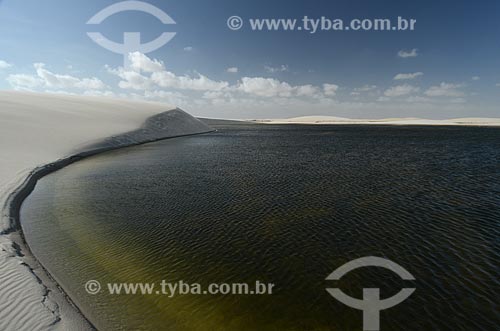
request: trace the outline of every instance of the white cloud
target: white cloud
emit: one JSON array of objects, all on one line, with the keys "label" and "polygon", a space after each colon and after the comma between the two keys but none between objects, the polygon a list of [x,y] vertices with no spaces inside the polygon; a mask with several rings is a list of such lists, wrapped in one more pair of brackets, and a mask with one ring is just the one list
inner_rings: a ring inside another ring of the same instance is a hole
[{"label": "white cloud", "polygon": [[7,81],[13,88],[18,89],[30,89],[41,86],[43,83],[43,81],[35,76],[23,74],[12,74],[7,77]]},{"label": "white cloud", "polygon": [[296,95],[300,97],[300,96],[309,97],[321,97],[321,92],[319,88],[315,86],[311,85],[301,85],[303,86],[298,86],[296,90]]},{"label": "white cloud", "polygon": [[464,93],[465,92],[458,90],[464,86],[461,84],[456,84],[446,83],[442,82],[439,86],[433,86],[428,89],[425,93],[427,96],[436,97],[446,96],[447,97],[460,97],[464,96]]},{"label": "white cloud", "polygon": [[396,97],[410,94],[418,92],[420,89],[417,87],[411,85],[405,84],[404,85],[400,85],[392,87],[388,89],[383,94],[387,97]]},{"label": "white cloud", "polygon": [[414,73],[409,73],[405,74],[401,73],[396,75],[393,79],[396,80],[411,80],[423,75],[423,73],[421,72],[416,72]]},{"label": "white cloud", "polygon": [[371,91],[376,89],[378,87],[375,85],[364,85],[363,87],[355,88],[354,91],[357,92],[366,92]]},{"label": "white cloud", "polygon": [[95,77],[91,77],[93,78],[84,78],[77,82],[74,87],[81,89],[95,90],[99,90],[104,89],[107,87],[101,80]]},{"label": "white cloud", "polygon": [[49,88],[72,89],[94,90],[105,89],[106,85],[102,81],[95,77],[89,78],[83,78],[81,79],[73,76],[67,75],[56,74],[51,72],[45,68],[45,64],[41,63],[35,63],[34,66],[36,70],[38,77],[42,79],[45,86]]},{"label": "white cloud", "polygon": [[180,76],[168,71],[162,71],[160,72],[156,72],[151,75],[151,81],[160,87],[167,88],[171,88],[203,91],[210,90],[215,91],[224,89],[228,87],[230,83],[223,81],[216,81],[198,73],[198,77],[191,77],[186,75]]},{"label": "white cloud", "polygon": [[[129,55],[130,65],[133,70],[128,70],[121,67],[116,69],[107,67],[108,72],[123,79],[119,82],[119,88],[141,91],[152,91],[160,89],[172,89],[198,91],[204,91],[202,99],[217,100],[222,98],[229,99],[233,98],[232,92],[244,93],[256,97],[271,98],[269,97],[282,98],[290,98],[294,97],[301,98],[311,98],[320,99],[334,96],[339,86],[332,84],[325,84],[321,87],[310,85],[305,85],[293,86],[287,82],[283,82],[273,78],[255,77],[243,77],[236,85],[231,85],[226,81],[219,81],[213,80],[199,73],[194,77],[187,75],[178,75],[165,69],[163,62],[156,60],[152,60],[145,55],[140,53],[133,53]],[[225,71],[236,73],[239,68],[233,67]]]},{"label": "white cloud", "polygon": [[[94,77],[81,77],[51,72],[43,63],[35,64],[36,73],[31,75],[23,74],[9,75],[7,80],[14,88],[62,93],[121,97],[135,99],[159,101],[185,108],[199,116],[212,116],[240,118],[287,117],[303,115],[306,109],[311,114],[328,114],[349,117],[361,117],[368,112],[376,114],[397,114],[401,111],[411,115],[423,113],[432,114],[447,110],[456,111],[471,106],[464,97],[465,85],[449,84],[444,83],[431,87],[425,93],[418,93],[420,88],[406,83],[412,83],[397,80],[393,86],[385,91],[374,85],[366,85],[351,89],[353,95],[371,95],[374,101],[358,101],[353,97],[348,101],[342,101],[334,97],[342,91],[337,84],[316,84],[294,85],[289,82],[266,77],[245,77],[236,83],[215,80],[198,73],[179,75],[169,71],[163,62],[138,53],[130,56],[130,68],[107,68],[108,72],[118,77],[118,86],[112,91],[100,80]],[[434,96],[444,96],[441,98],[431,98]]]},{"label": "white cloud", "polygon": [[364,85],[364,86],[356,88],[354,88],[350,95],[355,96],[359,96],[363,93],[368,92],[370,92],[370,96],[371,94],[372,96],[378,94],[378,91],[374,91],[378,88],[377,87],[376,85]]},{"label": "white cloud", "polygon": [[398,56],[402,58],[418,57],[418,49],[415,48],[409,51],[405,50],[401,50],[398,52]]},{"label": "white cloud", "polygon": [[114,73],[123,79],[119,83],[119,87],[123,89],[143,90],[154,89],[154,84],[149,77],[143,75],[138,72],[134,71],[126,71],[121,68],[116,70],[109,70],[110,73]]},{"label": "white cloud", "polygon": [[338,86],[333,84],[324,84],[322,90],[319,86],[314,86],[309,84],[305,85],[293,86],[286,82],[283,82],[273,78],[253,77],[243,77],[240,83],[235,87],[230,87],[230,89],[249,94],[255,96],[268,98],[272,97],[277,98],[282,98],[303,97],[320,99],[334,96]]},{"label": "white cloud", "polygon": [[194,50],[195,49],[191,46],[187,46],[186,48],[185,46],[183,50],[187,52],[190,52]]},{"label": "white cloud", "polygon": [[226,72],[231,73],[238,73],[239,69],[236,67],[230,67],[226,69]]},{"label": "white cloud", "polygon": [[72,76],[53,73],[45,68],[45,64],[41,63],[35,63],[34,67],[36,71],[36,76],[23,74],[14,74],[8,76],[7,80],[12,87],[18,89],[29,89],[37,87],[44,87],[54,91],[59,89],[63,90],[73,89],[90,90],[101,90],[108,87],[99,79],[95,77],[87,78],[79,78]]},{"label": "white cloud", "polygon": [[206,93],[205,91],[202,97],[205,99],[219,99],[224,97],[228,98],[232,96],[228,93],[226,93],[219,91],[207,91]]},{"label": "white cloud", "polygon": [[264,66],[265,70],[270,73],[285,72],[289,71],[289,69],[288,65],[283,65],[276,67]]},{"label": "white cloud", "polygon": [[151,59],[145,55],[139,52],[134,52],[129,54],[128,58],[129,58],[131,68],[137,71],[143,71],[149,73],[160,71],[164,71],[165,67],[163,62],[155,59]]},{"label": "white cloud", "polygon": [[0,70],[2,69],[6,69],[11,67],[13,66],[9,63],[5,61],[1,60],[0,61]]},{"label": "white cloud", "polygon": [[471,79],[474,81],[479,81],[480,79],[480,77],[478,76],[473,76]]},{"label": "white cloud", "polygon": [[496,87],[500,87],[500,83],[498,83],[497,82]]},{"label": "white cloud", "polygon": [[326,96],[335,96],[337,91],[339,88],[339,86],[335,84],[323,84],[323,91]]},{"label": "white cloud", "polygon": [[263,97],[290,97],[294,89],[292,86],[285,82],[281,82],[275,79],[271,78],[253,77],[243,77],[237,89],[246,93],[255,95]]},{"label": "white cloud", "polygon": [[[154,90],[156,87],[203,91],[210,90],[222,90],[229,86],[228,82],[212,80],[205,76],[200,74],[196,77],[191,77],[187,75],[179,76],[171,72],[166,70],[163,62],[155,59],[151,59],[142,53],[137,52],[129,54],[130,65],[132,70],[127,70],[121,67],[117,69],[107,67],[109,73],[116,75],[122,79],[119,83],[119,87],[123,89],[146,90]],[[141,71],[147,74],[141,74]]]}]

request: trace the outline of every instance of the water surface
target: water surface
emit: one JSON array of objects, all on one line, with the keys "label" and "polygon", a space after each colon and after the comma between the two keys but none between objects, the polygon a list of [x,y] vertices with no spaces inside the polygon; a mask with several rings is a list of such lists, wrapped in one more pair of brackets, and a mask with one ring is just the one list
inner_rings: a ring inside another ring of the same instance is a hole
[{"label": "water surface", "polygon": [[[361,298],[363,287],[381,287],[382,298],[392,296],[403,287],[416,287],[416,292],[405,302],[381,313],[382,330],[496,330],[498,324],[500,186],[500,130],[491,128],[439,127],[220,125],[215,133],[167,140],[99,155],[74,164],[42,179],[23,205],[21,216],[26,237],[34,253],[96,326],[105,330],[362,330],[362,313],[338,302],[324,290],[328,287],[339,287],[349,295]],[[180,281],[200,284],[262,281],[276,284],[272,295],[181,295],[170,298],[159,295],[88,295],[83,286],[90,278],[105,282],[139,282]],[[373,255],[387,258],[401,265],[415,276],[416,281],[407,282],[383,268],[366,268],[353,271],[337,282],[324,280],[333,270],[352,259]]]}]

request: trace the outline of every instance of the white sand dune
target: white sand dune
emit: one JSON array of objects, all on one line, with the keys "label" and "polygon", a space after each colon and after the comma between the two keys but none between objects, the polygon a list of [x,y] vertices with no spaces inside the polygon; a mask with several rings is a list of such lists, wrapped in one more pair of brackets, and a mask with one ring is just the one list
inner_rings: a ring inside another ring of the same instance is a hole
[{"label": "white sand dune", "polygon": [[385,125],[452,125],[475,126],[500,126],[500,118],[462,118],[442,120],[434,120],[415,118],[396,118],[374,119],[353,119],[329,116],[302,116],[304,117],[299,117],[283,119],[276,119],[254,120],[253,122],[268,124],[357,124],[366,125],[370,124]]},{"label": "white sand dune", "polygon": [[169,137],[207,132],[211,129],[185,112],[163,104],[99,98],[39,94],[19,92],[0,92],[0,205],[2,209],[0,220],[0,330],[6,331],[39,330],[85,330],[93,328],[69,303],[62,292],[24,246],[13,216],[21,195],[28,193],[29,188],[46,164],[54,162],[60,166],[70,162],[69,156],[80,154],[84,155],[125,146]]}]

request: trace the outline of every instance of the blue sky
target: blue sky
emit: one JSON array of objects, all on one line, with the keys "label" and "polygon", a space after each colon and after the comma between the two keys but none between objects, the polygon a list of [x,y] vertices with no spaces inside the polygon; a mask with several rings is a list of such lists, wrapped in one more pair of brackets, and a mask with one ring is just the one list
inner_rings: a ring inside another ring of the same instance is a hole
[{"label": "blue sky", "polygon": [[[99,0],[2,0],[0,6],[0,89],[16,89],[49,92],[115,96],[173,103],[196,115],[230,118],[268,118],[307,115],[328,115],[357,118],[406,117],[444,118],[461,117],[500,117],[500,0],[473,1],[448,0],[392,1],[334,1],[330,0],[302,1],[269,0],[235,1],[224,0],[202,1],[183,0],[169,1],[147,1],[169,14],[178,24],[166,26],[149,14],[129,11],[113,15],[97,26],[85,25],[88,19],[105,7],[121,1]],[[314,34],[303,31],[251,31],[247,20],[252,18],[301,19],[306,15],[311,18],[325,17],[343,20],[385,18],[393,20],[400,16],[417,20],[415,31],[319,31]],[[125,31],[140,32],[144,41],[151,41],[165,31],[176,32],[176,36],[162,48],[147,54],[136,54],[134,70],[123,68],[123,56],[108,51],[91,41],[86,32],[98,31],[111,40],[121,42]],[[238,31],[231,31],[225,23],[232,14],[242,17],[245,25]],[[399,57],[398,51],[413,52],[413,57]]]}]

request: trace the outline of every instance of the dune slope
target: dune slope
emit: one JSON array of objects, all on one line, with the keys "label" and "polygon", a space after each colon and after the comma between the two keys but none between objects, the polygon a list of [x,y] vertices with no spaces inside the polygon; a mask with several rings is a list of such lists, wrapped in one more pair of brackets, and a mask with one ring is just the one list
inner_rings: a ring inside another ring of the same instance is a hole
[{"label": "dune slope", "polygon": [[[134,102],[104,98],[51,95],[22,92],[0,92],[0,204],[2,208],[0,218],[0,330],[92,330],[92,325],[71,305],[69,300],[32,256],[23,241],[15,215],[23,198],[41,175],[78,159],[72,156],[84,156],[107,150],[170,137],[202,133],[212,131],[208,126],[181,110],[158,103]],[[52,164],[49,170],[46,164]]]}]

